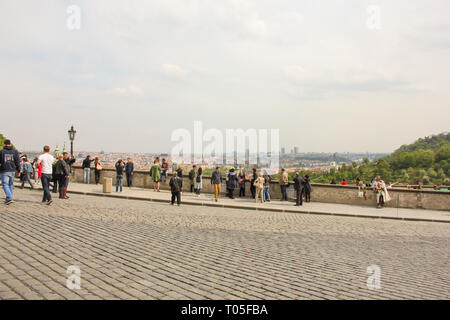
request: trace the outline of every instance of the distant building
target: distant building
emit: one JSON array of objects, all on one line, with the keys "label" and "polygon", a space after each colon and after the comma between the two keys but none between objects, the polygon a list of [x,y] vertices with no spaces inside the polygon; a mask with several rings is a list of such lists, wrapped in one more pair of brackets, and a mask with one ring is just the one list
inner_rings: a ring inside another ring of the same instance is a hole
[{"label": "distant building", "polygon": [[294,146],[294,150],[293,148],[294,152],[292,153],[297,154],[299,153],[298,147]]},{"label": "distant building", "polygon": [[282,148],[281,149],[281,155],[285,155],[286,151],[284,147]]}]

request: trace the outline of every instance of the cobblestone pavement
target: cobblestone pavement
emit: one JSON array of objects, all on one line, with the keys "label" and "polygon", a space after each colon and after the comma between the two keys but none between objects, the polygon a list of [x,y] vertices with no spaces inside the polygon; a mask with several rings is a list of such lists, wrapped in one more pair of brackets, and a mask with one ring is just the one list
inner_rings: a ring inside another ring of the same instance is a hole
[{"label": "cobblestone pavement", "polygon": [[[133,200],[77,195],[72,195],[70,200],[57,200],[49,207],[40,203],[42,192],[15,189],[17,202],[9,206],[0,203],[0,299],[450,299],[450,224],[443,223],[403,221],[259,211],[193,206],[172,207],[168,204]],[[367,266],[378,265],[381,271],[381,289],[368,290],[366,283],[368,277]],[[78,266],[81,271],[81,289],[67,289],[68,266]]]}]

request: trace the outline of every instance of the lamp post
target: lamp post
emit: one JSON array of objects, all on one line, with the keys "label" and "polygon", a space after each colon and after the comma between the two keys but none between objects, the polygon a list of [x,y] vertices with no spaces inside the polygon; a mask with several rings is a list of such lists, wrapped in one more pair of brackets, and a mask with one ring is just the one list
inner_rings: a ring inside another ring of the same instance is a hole
[{"label": "lamp post", "polygon": [[73,142],[75,138],[76,131],[75,131],[73,126],[71,126],[70,130],[68,131],[70,142],[71,140],[71,154],[73,157]]}]

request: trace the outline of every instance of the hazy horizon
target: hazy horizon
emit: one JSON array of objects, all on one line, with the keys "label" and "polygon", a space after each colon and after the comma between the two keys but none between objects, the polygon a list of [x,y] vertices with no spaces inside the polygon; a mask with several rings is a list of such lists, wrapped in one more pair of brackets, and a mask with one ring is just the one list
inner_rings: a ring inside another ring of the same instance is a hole
[{"label": "hazy horizon", "polygon": [[[194,120],[202,120],[205,128],[230,129],[280,129],[280,147],[285,147],[288,154],[294,145],[302,152],[390,153],[402,145],[411,143],[420,138],[449,131],[450,66],[447,62],[450,51],[449,1],[437,0],[432,3],[423,0],[375,1],[275,1],[227,0],[216,2],[197,0],[143,1],[133,0],[124,3],[102,0],[24,2],[2,1],[0,13],[0,102],[2,113],[1,133],[22,150],[40,150],[43,145],[70,147],[67,131],[72,124],[77,131],[75,150],[103,150],[107,152],[141,153],[168,152],[175,143],[170,142],[171,133],[178,128],[185,128],[192,132]],[[73,16],[72,4],[80,9],[80,29],[69,29],[68,22]],[[370,8],[374,5],[380,10],[378,23]]]}]

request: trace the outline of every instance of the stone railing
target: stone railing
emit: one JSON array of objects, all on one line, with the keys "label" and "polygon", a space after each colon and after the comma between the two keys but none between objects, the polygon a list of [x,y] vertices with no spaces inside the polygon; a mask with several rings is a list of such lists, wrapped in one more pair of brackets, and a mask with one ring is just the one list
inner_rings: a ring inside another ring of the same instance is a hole
[{"label": "stone railing", "polygon": [[[419,190],[395,187],[388,190],[392,200],[386,205],[390,207],[407,208],[416,208],[440,210],[450,210],[450,191]],[[367,200],[358,197],[358,187],[346,185],[348,186],[312,183],[311,201],[319,202],[358,205],[375,206],[376,202],[375,193],[369,188],[366,192]],[[133,177],[133,187],[153,188],[153,182],[148,171],[135,171]],[[270,194],[272,199],[277,200],[281,198],[281,193],[280,188],[277,182],[272,182],[270,188]],[[77,182],[83,182],[83,169],[78,166],[73,166],[72,181]],[[211,185],[209,176],[203,176],[203,184],[202,193],[212,193],[213,189]],[[103,169],[101,173],[101,178],[100,183],[102,183],[102,178],[107,177],[112,178],[114,186],[116,173],[114,169]],[[187,175],[183,175],[183,191],[190,191],[190,182]],[[170,175],[167,181],[160,184],[161,190],[168,190]],[[292,184],[288,189],[288,195],[290,199],[294,199],[294,190]],[[246,195],[250,195],[250,182],[246,183]],[[91,168],[91,179],[90,183],[94,183],[94,170]],[[124,176],[124,186],[126,186],[126,179]],[[223,186],[222,193],[226,191]],[[239,192],[235,190],[235,196]]]}]

